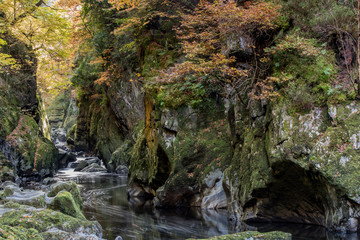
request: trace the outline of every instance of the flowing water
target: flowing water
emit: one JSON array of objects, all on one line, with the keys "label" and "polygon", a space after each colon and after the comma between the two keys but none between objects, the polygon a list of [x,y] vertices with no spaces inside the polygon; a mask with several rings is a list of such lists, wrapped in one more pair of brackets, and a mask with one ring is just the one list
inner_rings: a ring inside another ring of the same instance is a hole
[{"label": "flowing water", "polygon": [[104,233],[104,238],[111,240],[120,235],[124,240],[131,239],[145,240],[174,239],[201,238],[205,238],[213,236],[233,233],[246,230],[256,230],[263,232],[278,230],[292,233],[295,240],[344,240],[342,239],[356,240],[360,239],[357,234],[342,236],[337,236],[320,227],[294,224],[258,224],[250,226],[246,225],[239,227],[234,226],[231,221],[229,221],[225,210],[217,210],[183,209],[171,210],[167,209],[157,210],[153,210],[149,207],[140,206],[136,203],[129,203],[127,198],[126,189],[126,176],[115,175],[100,173],[88,173],[74,172],[73,169],[65,169],[59,171],[57,178],[64,180],[74,180],[79,184],[84,200],[84,213],[87,218],[91,220],[96,220],[102,225]]}]

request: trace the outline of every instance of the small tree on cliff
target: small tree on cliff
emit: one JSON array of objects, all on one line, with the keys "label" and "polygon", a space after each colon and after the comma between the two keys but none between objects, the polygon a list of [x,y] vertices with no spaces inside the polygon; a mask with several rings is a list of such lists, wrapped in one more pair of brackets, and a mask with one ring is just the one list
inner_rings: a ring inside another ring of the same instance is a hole
[{"label": "small tree on cliff", "polygon": [[[178,37],[181,41],[186,60],[163,72],[157,80],[159,86],[159,95],[162,101],[169,105],[180,105],[186,102],[195,103],[201,101],[212,93],[216,93],[229,98],[229,93],[228,89],[237,90],[244,90],[248,84],[247,79],[248,72],[242,68],[235,66],[236,58],[230,55],[228,49],[231,41],[245,35],[250,35],[255,32],[259,33],[260,35],[272,30],[276,27],[276,21],[279,16],[279,5],[274,4],[266,1],[249,1],[243,6],[239,6],[235,0],[226,0],[213,1],[201,0],[193,13],[183,15],[181,25],[177,30]],[[245,47],[256,48],[253,46],[247,46]]]}]

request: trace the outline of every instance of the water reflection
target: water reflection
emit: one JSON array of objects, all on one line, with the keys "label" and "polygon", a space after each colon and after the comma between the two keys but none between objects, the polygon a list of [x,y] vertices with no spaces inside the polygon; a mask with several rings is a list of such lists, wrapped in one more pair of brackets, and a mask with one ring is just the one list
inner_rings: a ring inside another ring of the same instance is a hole
[{"label": "water reflection", "polygon": [[148,240],[156,240],[198,238],[208,238],[208,237],[250,230],[257,230],[261,232],[267,232],[276,230],[293,233],[293,240],[346,240],[360,240],[357,234],[352,235],[340,236],[330,233],[323,228],[314,226],[294,224],[257,224],[234,226],[228,219],[226,210],[210,210],[190,209],[186,208],[182,209],[161,209],[153,210],[152,208],[141,207],[136,204],[129,204],[126,192],[126,176],[110,175],[112,174],[84,173],[74,172],[70,168],[58,173],[58,178],[75,180],[79,184],[84,200],[84,213],[87,218],[99,221],[104,230],[104,238],[112,240],[119,236],[125,240],[129,239]]}]

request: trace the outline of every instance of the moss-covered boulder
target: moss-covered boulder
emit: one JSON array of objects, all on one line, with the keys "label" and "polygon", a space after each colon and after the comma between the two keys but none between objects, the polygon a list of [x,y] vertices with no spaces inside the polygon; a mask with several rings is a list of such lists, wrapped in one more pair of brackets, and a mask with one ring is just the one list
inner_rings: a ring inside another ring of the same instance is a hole
[{"label": "moss-covered boulder", "polygon": [[[45,239],[49,239],[48,236],[52,236],[51,239],[62,239],[64,232],[71,238],[81,238],[80,236],[86,239],[91,238],[93,235],[95,240],[102,236],[101,226],[97,222],[93,222],[82,219],[72,217],[72,216],[64,214],[60,212],[47,209],[36,209],[17,205],[11,205],[11,211],[4,213],[0,219],[0,225],[6,225],[10,227],[29,229],[36,229],[39,233],[39,235]],[[31,238],[23,238],[26,239],[33,239]]]},{"label": "moss-covered boulder", "polygon": [[251,232],[242,232],[234,234],[225,235],[211,238],[207,239],[216,240],[264,240],[291,240],[292,238],[290,233],[278,232],[279,231],[264,233],[262,233],[254,231],[249,231]]},{"label": "moss-covered boulder", "polygon": [[72,197],[76,204],[81,210],[83,205],[83,204],[78,185],[74,182],[73,181],[69,182],[58,182],[52,185],[51,184],[50,191],[48,194],[49,197],[54,197],[59,194],[58,193],[62,191],[66,191],[71,193]]},{"label": "moss-covered boulder", "polygon": [[66,191],[62,191],[57,194],[49,205],[48,208],[55,210],[74,217],[80,219],[84,220],[86,219],[82,213],[80,209],[80,207],[75,201],[71,193]]}]

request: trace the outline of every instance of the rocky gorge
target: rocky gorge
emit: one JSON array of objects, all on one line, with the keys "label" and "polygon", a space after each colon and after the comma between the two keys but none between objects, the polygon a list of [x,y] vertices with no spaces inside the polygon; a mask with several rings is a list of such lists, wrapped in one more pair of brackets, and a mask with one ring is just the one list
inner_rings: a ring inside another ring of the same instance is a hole
[{"label": "rocky gorge", "polygon": [[[89,37],[79,47],[69,77],[72,84],[60,90],[55,96],[37,94],[38,78],[38,57],[30,46],[8,33],[0,33],[7,43],[0,50],[12,56],[17,62],[17,68],[6,67],[0,71],[0,237],[16,239],[103,239],[103,231],[113,231],[107,217],[112,215],[108,212],[101,216],[95,213],[121,206],[120,214],[129,214],[132,227],[139,228],[134,232],[152,232],[133,220],[148,212],[153,225],[159,228],[163,211],[200,211],[196,216],[207,222],[212,216],[205,211],[218,211],[228,230],[219,229],[216,233],[189,233],[186,238],[233,234],[213,239],[292,239],[290,234],[270,231],[285,229],[273,228],[261,233],[251,225],[282,224],[299,224],[322,227],[325,232],[336,234],[337,239],[357,239],[360,231],[360,103],[356,94],[357,82],[345,73],[356,70],[353,43],[341,34],[334,33],[324,38],[318,37],[319,32],[325,32],[323,23],[306,8],[306,15],[311,21],[305,25],[299,21],[301,12],[294,0],[279,4],[260,1],[225,1],[215,2],[181,1],[174,3],[152,0],[128,8],[126,4],[119,7],[112,1],[86,1],[79,4]],[[231,16],[256,16],[252,11],[261,12],[255,20],[240,19],[241,23],[233,25],[226,20]],[[99,177],[100,187],[86,191],[89,183],[84,184],[91,175]],[[164,230],[151,236],[155,239],[181,239],[186,235],[167,236]],[[344,12],[347,4],[332,3],[330,10]],[[146,239],[144,235],[126,232],[124,239]],[[70,179],[60,179],[63,170],[80,174]],[[117,230],[113,233],[104,236],[121,239]],[[203,46],[213,54],[208,56],[201,50]],[[217,25],[226,22],[222,29]],[[215,22],[213,15],[208,13],[217,13]],[[211,31],[220,32],[213,36]],[[223,33],[228,28],[233,31]]]}]

